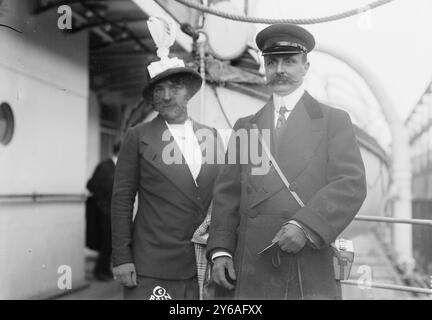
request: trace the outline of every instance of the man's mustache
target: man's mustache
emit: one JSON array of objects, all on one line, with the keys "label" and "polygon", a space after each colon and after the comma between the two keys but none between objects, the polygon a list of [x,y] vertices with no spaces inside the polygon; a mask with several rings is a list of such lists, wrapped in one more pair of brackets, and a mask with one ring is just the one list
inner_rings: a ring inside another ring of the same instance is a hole
[{"label": "man's mustache", "polygon": [[164,104],[162,103],[161,105],[162,109],[175,108],[173,107],[178,108],[182,110],[185,111],[187,110],[187,107],[179,104],[173,103],[168,103]]},{"label": "man's mustache", "polygon": [[286,83],[292,84],[296,84],[298,81],[289,76],[285,75],[279,75],[277,74],[267,81],[267,84],[270,85],[276,84],[277,82],[282,81]]},{"label": "man's mustache", "polygon": [[163,102],[159,104],[161,105],[160,106],[164,108],[180,107],[179,106],[177,103],[173,102]]},{"label": "man's mustache", "polygon": [[294,81],[288,76],[284,75],[276,75],[269,79],[267,83],[271,85],[276,83],[277,82],[281,81],[291,83]]}]

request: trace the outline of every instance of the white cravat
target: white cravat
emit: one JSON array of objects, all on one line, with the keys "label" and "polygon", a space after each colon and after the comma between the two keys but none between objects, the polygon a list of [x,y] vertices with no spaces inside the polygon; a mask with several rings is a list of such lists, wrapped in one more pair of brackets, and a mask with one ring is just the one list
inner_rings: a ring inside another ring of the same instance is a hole
[{"label": "white cravat", "polygon": [[303,95],[305,91],[304,85],[302,83],[302,85],[290,94],[286,96],[280,96],[275,93],[273,93],[274,110],[275,110],[274,117],[274,127],[276,127],[277,122],[280,115],[279,112],[280,107],[285,106],[285,108],[289,111],[284,114],[286,120],[290,114],[290,113],[301,98]]},{"label": "white cravat", "polygon": [[188,118],[184,124],[170,124],[166,122],[167,126],[174,138],[179,148],[182,153],[184,158],[195,181],[195,183],[201,168],[202,162],[202,155],[200,146],[193,130],[192,122]]}]

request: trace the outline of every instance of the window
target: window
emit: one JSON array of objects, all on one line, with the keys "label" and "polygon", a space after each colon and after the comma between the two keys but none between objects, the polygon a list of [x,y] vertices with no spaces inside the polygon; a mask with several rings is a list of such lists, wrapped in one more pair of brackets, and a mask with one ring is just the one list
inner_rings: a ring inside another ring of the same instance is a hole
[{"label": "window", "polygon": [[5,103],[1,103],[0,106],[0,143],[4,145],[5,145],[9,144],[12,139],[14,131],[14,118],[12,110],[9,104]]}]

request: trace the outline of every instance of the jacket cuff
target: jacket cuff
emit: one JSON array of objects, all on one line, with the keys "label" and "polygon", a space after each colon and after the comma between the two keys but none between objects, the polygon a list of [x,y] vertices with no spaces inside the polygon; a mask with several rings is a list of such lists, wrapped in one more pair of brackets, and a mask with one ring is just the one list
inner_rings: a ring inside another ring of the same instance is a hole
[{"label": "jacket cuff", "polygon": [[216,231],[213,233],[211,233],[211,238],[220,240],[213,242],[208,242],[207,247],[207,252],[206,256],[208,260],[211,260],[211,255],[216,252],[219,251],[225,251],[231,254],[231,253],[235,251],[236,234],[232,233],[228,233],[223,231]]},{"label": "jacket cuff", "polygon": [[232,255],[226,251],[224,250],[220,250],[216,249],[215,248],[214,253],[211,254],[211,260],[213,263],[215,259],[219,257],[228,257],[232,259]]},{"label": "jacket cuff", "polygon": [[311,248],[316,249],[320,249],[324,246],[324,242],[323,241],[317,233],[313,231],[309,228],[294,220],[289,220],[288,222],[284,223],[284,225],[288,224],[292,224],[295,225],[301,229],[305,235],[308,241],[308,244]]},{"label": "jacket cuff", "polygon": [[323,240],[326,245],[329,245],[336,239],[335,232],[330,224],[318,213],[307,207],[304,207],[296,213],[292,219],[296,221],[310,229],[314,232]]},{"label": "jacket cuff", "polygon": [[131,253],[125,253],[127,254],[122,254],[121,256],[113,254],[112,257],[112,262],[114,267],[117,266],[128,263],[134,263],[134,260]]}]

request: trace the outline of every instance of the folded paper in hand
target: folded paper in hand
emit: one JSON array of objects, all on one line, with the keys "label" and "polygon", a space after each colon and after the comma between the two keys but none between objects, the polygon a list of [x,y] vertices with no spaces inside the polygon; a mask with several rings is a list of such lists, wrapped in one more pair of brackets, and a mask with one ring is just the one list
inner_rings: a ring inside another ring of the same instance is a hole
[{"label": "folded paper in hand", "polygon": [[267,246],[262,250],[259,252],[258,253],[258,254],[262,254],[271,248],[278,243],[276,241]]}]

